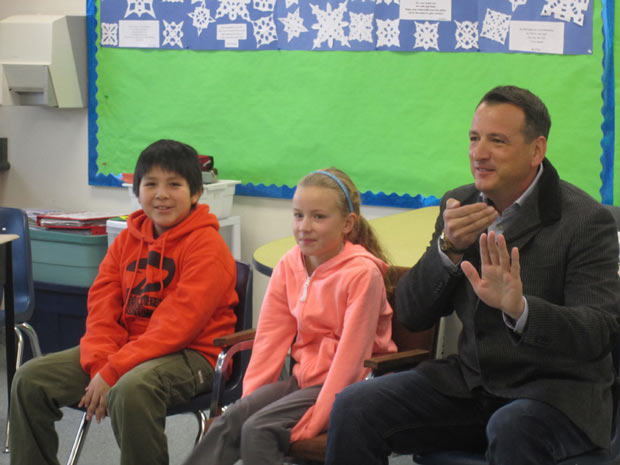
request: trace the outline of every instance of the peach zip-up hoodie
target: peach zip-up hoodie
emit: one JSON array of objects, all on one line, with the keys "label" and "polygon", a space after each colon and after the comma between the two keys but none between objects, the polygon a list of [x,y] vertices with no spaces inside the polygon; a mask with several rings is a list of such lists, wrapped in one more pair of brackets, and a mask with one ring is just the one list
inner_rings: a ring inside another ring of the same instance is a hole
[{"label": "peach zip-up hoodie", "polygon": [[348,385],[363,380],[368,373],[362,362],[371,356],[395,352],[396,347],[391,338],[391,324],[392,310],[387,300],[383,277],[388,268],[385,263],[371,254],[364,247],[347,242],[339,254],[319,266],[308,276],[299,247],[295,246],[280,260],[271,277],[260,312],[254,347],[243,385],[243,395],[247,396],[261,386],[275,382],[278,378],[289,348],[295,363],[293,373],[301,389],[312,386],[322,385],[316,404],[308,410],[292,431],[291,441],[312,437],[327,429],[329,416],[335,395]]},{"label": "peach zip-up hoodie", "polygon": [[189,348],[200,352],[213,366],[221,349],[213,345],[213,339],[222,335],[234,332],[236,317],[232,307],[239,302],[235,290],[236,268],[234,259],[220,234],[217,220],[206,205],[197,205],[185,219],[156,238],[153,234],[153,222],[141,209],[128,217],[128,228],[122,231],[110,247],[99,268],[99,272],[88,293],[88,313],[85,333],[80,342],[80,359],[82,367],[93,378],[98,372],[111,387],[122,375],[144,361]]}]

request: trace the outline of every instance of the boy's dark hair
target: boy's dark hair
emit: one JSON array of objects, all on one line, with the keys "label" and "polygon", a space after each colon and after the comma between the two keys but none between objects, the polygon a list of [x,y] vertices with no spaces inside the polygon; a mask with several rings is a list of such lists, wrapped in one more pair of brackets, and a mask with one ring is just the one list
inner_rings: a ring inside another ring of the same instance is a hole
[{"label": "boy's dark hair", "polygon": [[188,183],[191,196],[202,191],[202,175],[198,155],[195,149],[188,145],[177,141],[162,139],[151,144],[142,151],[136,164],[133,181],[133,191],[136,197],[139,197],[139,188],[141,180],[146,173],[155,166],[167,171],[176,173],[184,178]]},{"label": "boy's dark hair", "polygon": [[525,128],[524,135],[529,142],[541,135],[548,139],[551,125],[550,117],[547,108],[541,99],[528,90],[514,86],[498,86],[488,92],[481,100],[478,105],[485,103],[510,103],[517,106],[523,110],[525,114]]}]

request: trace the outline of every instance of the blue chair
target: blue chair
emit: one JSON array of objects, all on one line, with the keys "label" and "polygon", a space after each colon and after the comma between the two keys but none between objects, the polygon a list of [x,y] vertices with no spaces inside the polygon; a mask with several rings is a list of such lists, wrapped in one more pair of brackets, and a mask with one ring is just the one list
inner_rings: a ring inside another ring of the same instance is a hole
[{"label": "blue chair", "polygon": [[[22,364],[24,349],[24,335],[29,340],[33,356],[39,356],[41,352],[38,338],[35,331],[28,322],[32,317],[34,309],[34,290],[32,274],[32,263],[28,222],[27,216],[24,211],[14,208],[0,207],[0,234],[16,234],[20,238],[12,242],[12,260],[15,328],[15,335],[17,340],[16,369]],[[9,423],[7,419],[4,453],[8,452],[8,443]],[[0,311],[0,324],[3,328],[5,322],[5,313]],[[14,370],[7,370],[9,384]],[[0,299],[2,296],[2,289],[0,289]]]},{"label": "blue chair", "polygon": [[[202,438],[208,428],[208,418],[217,416],[219,412],[219,406],[229,404],[240,398],[242,393],[242,380],[249,362],[250,353],[246,351],[232,350],[224,350],[218,358],[215,369],[214,387],[211,392],[199,395],[182,404],[169,408],[167,412],[168,416],[185,413],[192,413],[197,417],[199,427],[196,439],[196,443]],[[236,331],[242,331],[249,330],[253,325],[252,298],[253,272],[250,265],[236,260],[237,272],[236,291],[239,298],[239,303],[234,309],[237,318]],[[79,458],[90,423],[87,419],[84,412],[66,465],[75,465]],[[232,371],[227,380],[225,378],[231,359],[233,362]],[[209,409],[209,416],[204,412]],[[217,338],[214,343],[219,346]]]}]

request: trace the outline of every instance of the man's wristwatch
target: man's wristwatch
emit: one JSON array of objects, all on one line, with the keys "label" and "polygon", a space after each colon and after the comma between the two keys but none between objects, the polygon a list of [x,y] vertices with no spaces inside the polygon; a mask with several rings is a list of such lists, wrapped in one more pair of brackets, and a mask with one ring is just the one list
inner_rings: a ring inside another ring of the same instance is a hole
[{"label": "man's wristwatch", "polygon": [[441,251],[445,253],[449,253],[462,254],[467,250],[467,248],[463,249],[457,249],[449,240],[445,234],[444,230],[439,237],[439,246]]}]

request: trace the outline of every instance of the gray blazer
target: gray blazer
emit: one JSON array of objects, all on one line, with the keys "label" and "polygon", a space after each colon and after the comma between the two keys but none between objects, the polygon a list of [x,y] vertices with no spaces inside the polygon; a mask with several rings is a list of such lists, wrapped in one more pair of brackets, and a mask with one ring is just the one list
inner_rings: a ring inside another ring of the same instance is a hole
[{"label": "gray blazer", "polygon": [[[437,239],[443,229],[442,213],[438,218],[432,240],[424,255],[397,287],[397,313],[403,324],[411,330],[426,329],[437,323],[438,319],[455,311],[463,324],[458,343],[458,355],[424,363],[417,368],[444,394],[468,398],[475,387],[482,387],[492,394],[509,399],[530,398],[545,402],[561,410],[599,446],[607,447],[610,441],[612,405],[611,387],[615,379],[610,351],[619,330],[620,281],[618,277],[618,240],[615,223],[610,212],[581,190],[561,180],[552,165],[545,159],[543,173],[533,192],[526,200],[506,234],[509,249],[516,245],[520,252],[521,276],[529,310],[528,322],[523,334],[517,335],[504,324],[501,311],[482,303],[461,271],[453,272],[442,264],[437,247]],[[479,202],[479,193],[472,184],[446,193],[441,203],[441,213],[450,196],[466,204]],[[477,242],[465,252],[465,258],[480,270],[479,246]]]}]

